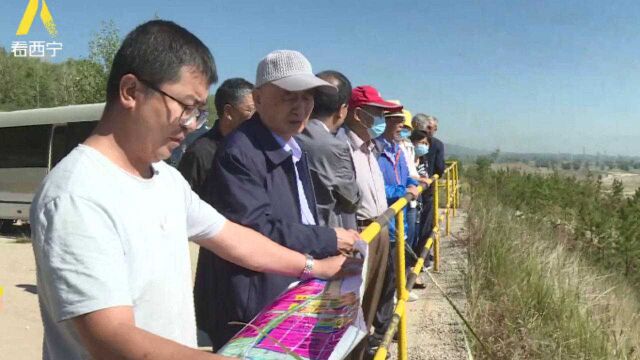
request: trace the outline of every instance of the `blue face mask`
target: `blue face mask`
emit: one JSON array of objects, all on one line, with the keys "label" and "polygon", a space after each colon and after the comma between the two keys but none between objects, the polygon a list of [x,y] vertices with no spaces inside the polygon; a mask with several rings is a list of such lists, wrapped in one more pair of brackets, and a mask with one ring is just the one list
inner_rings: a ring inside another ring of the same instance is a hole
[{"label": "blue face mask", "polygon": [[415,146],[415,154],[418,158],[427,154],[429,149],[429,146],[425,144],[417,144],[419,145]]},{"label": "blue face mask", "polygon": [[367,130],[372,139],[379,137],[384,131],[386,127],[386,124],[384,116],[375,116],[374,119],[373,126]]},{"label": "blue face mask", "polygon": [[400,132],[400,137],[404,139],[410,138],[409,137],[411,133],[408,129],[402,129]]}]

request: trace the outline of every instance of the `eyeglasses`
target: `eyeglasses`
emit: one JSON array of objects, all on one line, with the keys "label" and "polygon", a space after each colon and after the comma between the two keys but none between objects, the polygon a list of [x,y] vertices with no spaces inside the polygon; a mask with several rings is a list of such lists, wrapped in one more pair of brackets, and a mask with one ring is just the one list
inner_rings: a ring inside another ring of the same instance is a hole
[{"label": "eyeglasses", "polygon": [[179,121],[180,125],[184,127],[189,127],[195,120],[196,126],[196,130],[200,128],[206,123],[209,112],[207,110],[198,108],[196,105],[190,105],[186,104],[162,90],[150,82],[141,78],[136,76],[140,82],[149,88],[173,100],[182,106],[183,110],[180,116]]}]

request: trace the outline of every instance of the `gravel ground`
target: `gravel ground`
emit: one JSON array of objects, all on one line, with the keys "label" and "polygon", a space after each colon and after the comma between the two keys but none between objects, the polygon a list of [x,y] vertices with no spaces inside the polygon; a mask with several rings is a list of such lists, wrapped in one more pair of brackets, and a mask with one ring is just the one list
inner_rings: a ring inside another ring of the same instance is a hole
[{"label": "gravel ground", "polygon": [[[427,285],[426,289],[414,290],[419,296],[419,300],[408,303],[408,358],[413,360],[438,359],[450,360],[467,359],[467,354],[462,326],[462,322],[444,297],[426,274],[422,272],[421,277],[423,282]],[[456,305],[463,313],[466,305],[466,299],[464,291],[464,274],[466,270],[467,262],[465,246],[458,239],[464,238],[466,213],[459,209],[451,224],[451,232],[453,236],[446,237],[442,236],[440,244],[440,253],[441,259],[439,273],[432,273],[434,278]],[[397,359],[397,346],[395,342],[390,350],[391,359]]]}]

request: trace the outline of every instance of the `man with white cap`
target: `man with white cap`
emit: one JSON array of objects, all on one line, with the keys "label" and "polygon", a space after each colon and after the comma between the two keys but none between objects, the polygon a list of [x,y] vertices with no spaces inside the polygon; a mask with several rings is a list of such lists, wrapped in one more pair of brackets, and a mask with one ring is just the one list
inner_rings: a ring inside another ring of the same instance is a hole
[{"label": "man with white cap", "polygon": [[[293,138],[304,129],[313,108],[315,91],[336,92],[336,87],[314,75],[309,61],[298,51],[278,50],[267,55],[258,65],[255,88],[253,95],[257,113],[227,138],[223,148],[219,149],[206,188],[206,200],[213,204],[228,218],[254,229],[280,244],[308,255],[308,268],[314,267],[312,258],[322,258],[341,253],[350,253],[359,237],[356,231],[318,226],[315,199],[305,153]],[[296,278],[249,271],[216,256],[212,267],[206,270],[211,280],[211,290],[195,300],[208,305],[209,314],[197,314],[199,327],[210,335],[215,349],[221,346],[241,328],[229,325],[230,321],[248,322],[263,308],[275,299]]]}]

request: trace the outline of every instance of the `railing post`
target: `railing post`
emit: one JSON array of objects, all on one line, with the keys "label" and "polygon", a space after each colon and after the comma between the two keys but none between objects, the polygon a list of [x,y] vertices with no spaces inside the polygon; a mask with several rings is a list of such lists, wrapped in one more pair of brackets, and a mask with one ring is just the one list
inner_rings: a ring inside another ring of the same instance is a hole
[{"label": "railing post", "polygon": [[450,236],[450,209],[452,205],[451,188],[451,174],[453,169],[453,165],[446,174],[446,207],[445,211],[446,217],[446,236]]},{"label": "railing post", "polygon": [[434,176],[434,186],[433,205],[432,203],[433,211],[433,228],[434,230],[432,235],[434,242],[434,259],[433,270],[438,273],[439,269],[439,233],[440,229],[439,222],[439,187],[438,183],[439,177],[436,173]]},{"label": "railing post", "polygon": [[[396,295],[397,299],[401,299],[406,300],[408,297],[408,292],[406,289],[405,256],[404,206],[396,215],[396,281],[397,290]],[[406,309],[400,316],[398,332],[398,355],[400,360],[406,360],[408,355],[407,328],[407,324]]]},{"label": "railing post", "polygon": [[458,164],[456,162],[456,207],[460,207],[460,168],[458,168]]},{"label": "railing post", "polygon": [[457,201],[456,197],[457,187],[456,176],[457,166],[457,162],[453,162],[452,175],[452,213],[455,218],[456,212],[456,201]]},{"label": "railing post", "polygon": [[455,189],[456,195],[456,204],[455,208],[458,208],[459,206],[459,197],[460,199],[459,192],[460,188],[459,181],[459,173],[458,162],[456,162],[455,180],[456,190]]}]

